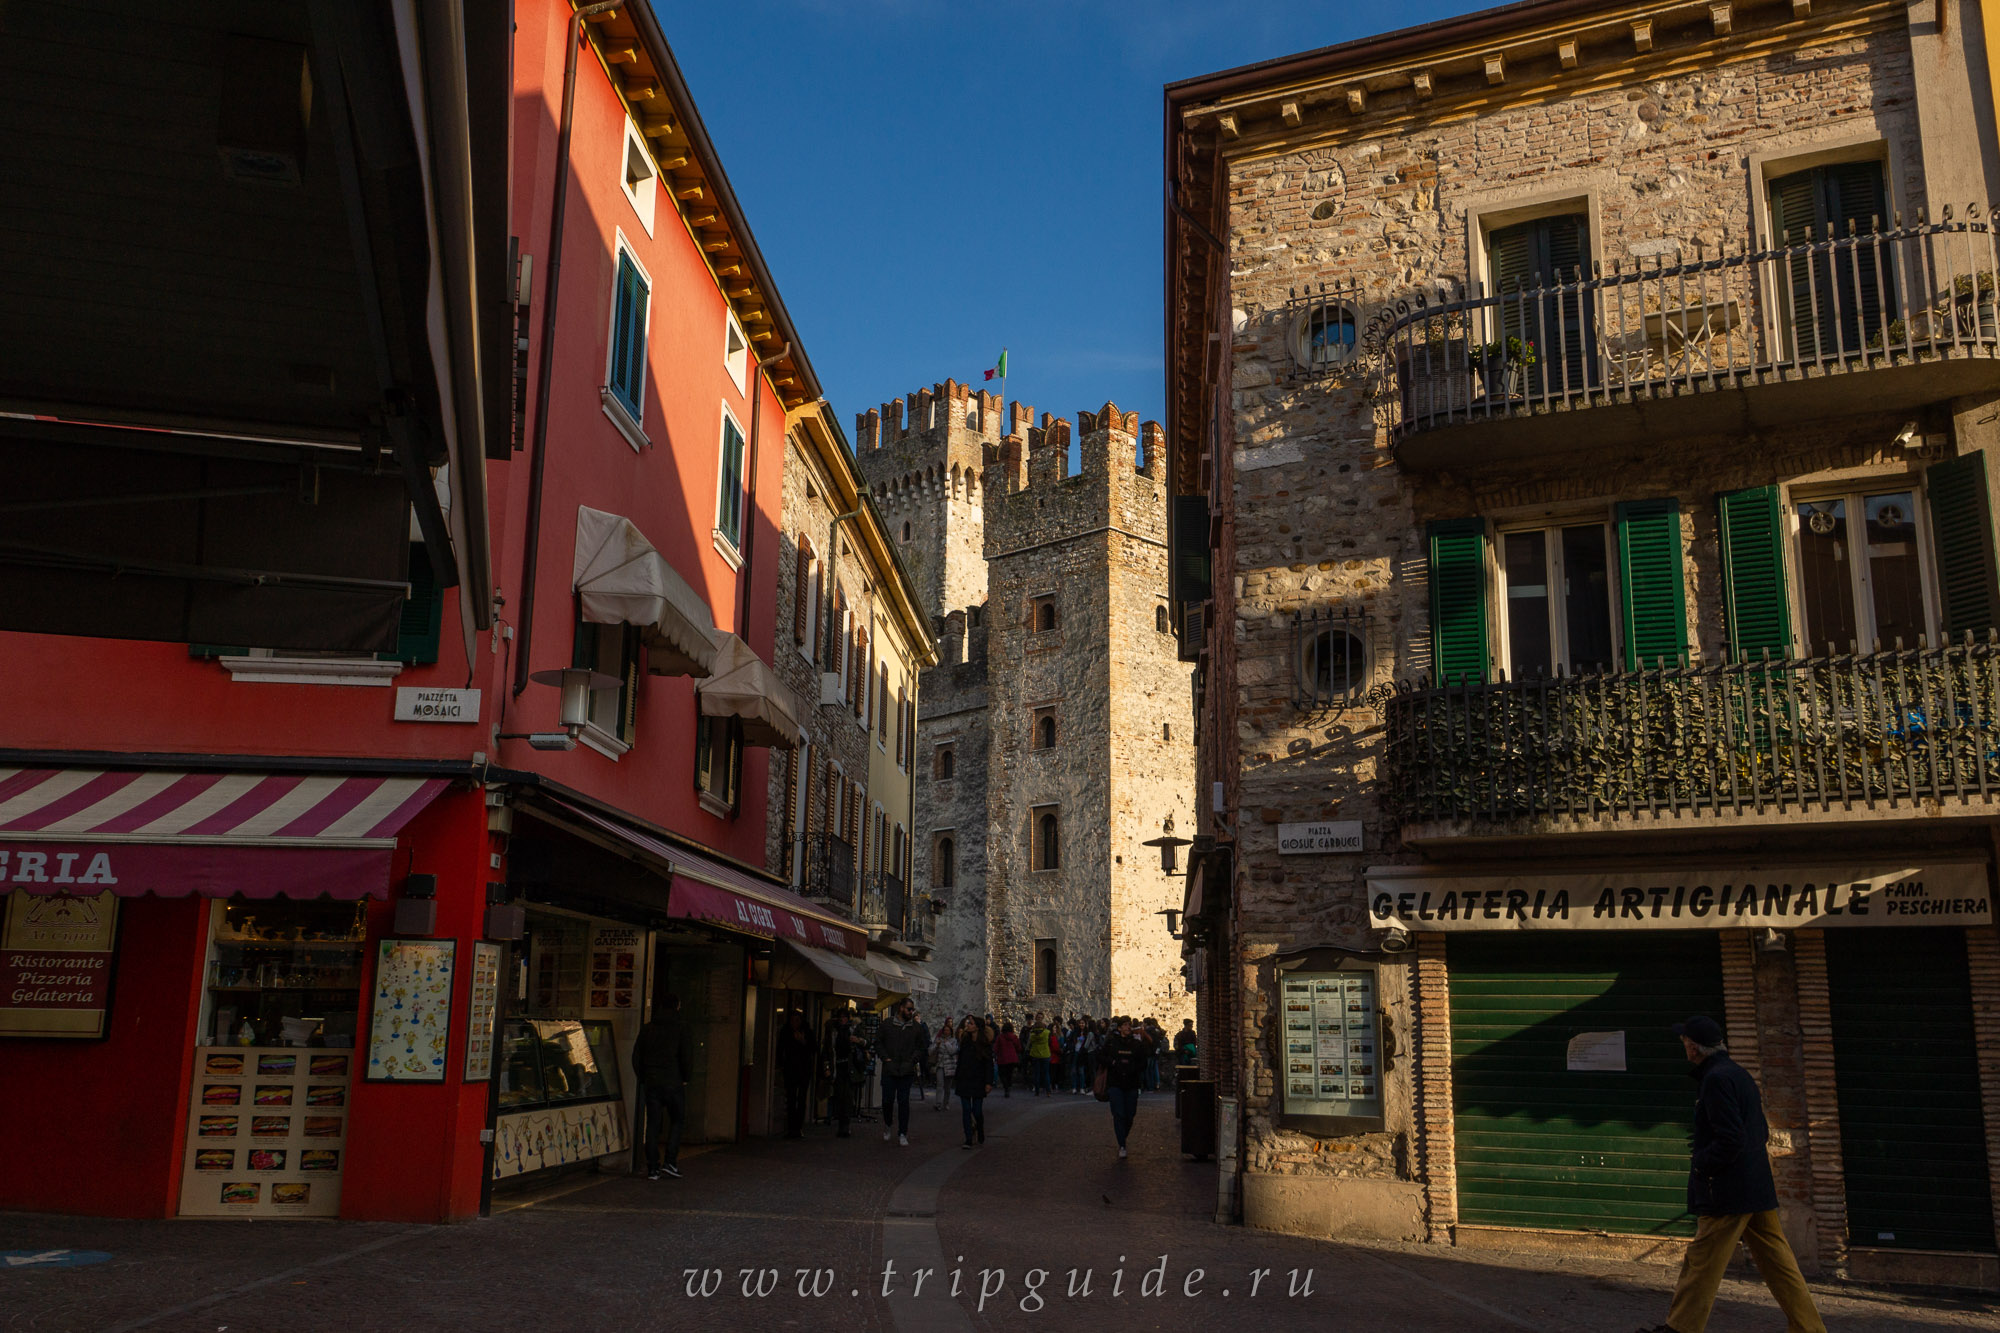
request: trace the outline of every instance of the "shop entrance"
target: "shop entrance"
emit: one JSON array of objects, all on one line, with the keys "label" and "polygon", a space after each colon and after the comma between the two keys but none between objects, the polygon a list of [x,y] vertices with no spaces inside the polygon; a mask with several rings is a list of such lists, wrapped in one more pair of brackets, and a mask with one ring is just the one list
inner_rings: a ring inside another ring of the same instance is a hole
[{"label": "shop entrance", "polygon": [[1991,1252],[1995,1237],[1965,938],[1957,928],[1825,931],[1835,1063],[1850,1242],[1856,1246]]},{"label": "shop entrance", "polygon": [[1720,951],[1715,934],[1648,933],[1642,937],[1599,934],[1452,936],[1448,945],[1458,1210],[1462,1224],[1672,1236],[1693,1234],[1693,1220],[1685,1210],[1693,1088],[1682,1048],[1670,1025],[1695,1013],[1722,1014]]},{"label": "shop entrance", "polygon": [[694,1060],[686,1092],[687,1121],[683,1142],[732,1142],[736,1140],[745,1026],[745,949],[733,943],[663,934],[658,937],[653,1013],[660,1013],[659,998],[669,993],[678,994]]}]

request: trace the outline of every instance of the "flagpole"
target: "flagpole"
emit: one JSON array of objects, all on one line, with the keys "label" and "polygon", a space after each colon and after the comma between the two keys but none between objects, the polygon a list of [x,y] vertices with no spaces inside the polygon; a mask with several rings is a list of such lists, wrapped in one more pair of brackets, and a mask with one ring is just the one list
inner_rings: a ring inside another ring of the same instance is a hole
[{"label": "flagpole", "polygon": [[1002,404],[1001,428],[1003,436],[1009,427],[1010,419],[1007,407],[1007,383],[1008,349],[1003,346],[1003,352],[1001,360]]}]

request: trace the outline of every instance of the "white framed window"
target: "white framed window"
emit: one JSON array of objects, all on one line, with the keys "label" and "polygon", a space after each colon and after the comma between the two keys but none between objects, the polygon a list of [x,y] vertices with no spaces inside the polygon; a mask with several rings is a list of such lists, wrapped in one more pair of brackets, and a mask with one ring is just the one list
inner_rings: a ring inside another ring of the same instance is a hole
[{"label": "white framed window", "polygon": [[734,568],[740,568],[746,498],[744,467],[745,434],[725,404],[721,409],[716,524],[713,536],[717,547]]},{"label": "white framed window", "polygon": [[643,430],[647,338],[650,315],[650,278],[620,231],[617,235],[615,272],[604,386],[600,395],[604,412],[636,451],[651,445]]},{"label": "white framed window", "polygon": [[1502,666],[1513,680],[1612,668],[1619,662],[1610,524],[1603,519],[1590,519],[1542,527],[1502,528],[1497,534]]},{"label": "white framed window", "polygon": [[579,616],[574,627],[572,666],[590,669],[617,681],[615,686],[591,690],[589,715],[580,738],[588,746],[615,759],[627,752],[636,741],[636,710],[639,678],[642,673],[644,648],[637,629],[623,624],[602,624],[583,620]]},{"label": "white framed window", "polygon": [[625,143],[620,185],[649,237],[654,234],[656,204],[659,188],[657,167],[642,134],[628,117],[623,123]]},{"label": "white framed window", "polygon": [[1940,620],[1930,562],[1930,544],[1922,491],[1915,477],[1898,477],[1834,488],[1798,488],[1788,497],[1787,520],[1796,561],[1795,583],[1802,645],[1806,653],[1869,651],[1936,642]]},{"label": "white framed window", "polygon": [[725,312],[726,327],[725,331],[724,354],[725,367],[739,393],[748,394],[749,343],[742,327],[732,312]]}]

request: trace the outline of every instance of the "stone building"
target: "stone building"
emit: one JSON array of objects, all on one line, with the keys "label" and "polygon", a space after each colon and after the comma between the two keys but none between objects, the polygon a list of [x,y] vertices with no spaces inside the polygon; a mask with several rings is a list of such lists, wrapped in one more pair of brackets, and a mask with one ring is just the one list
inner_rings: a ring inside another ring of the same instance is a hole
[{"label": "stone building", "polygon": [[766,862],[810,900],[825,902],[871,930],[870,966],[887,993],[910,993],[926,1005],[937,980],[921,960],[928,956],[933,915],[928,896],[914,889],[911,871],[916,813],[912,766],[916,756],[920,674],[937,660],[915,590],[830,407],[820,399],[788,412],[779,554],[777,674],[806,706],[800,745],[772,768]]},{"label": "stone building", "polygon": [[1191,822],[1192,739],[1183,719],[1189,676],[1167,622],[1166,499],[1159,429],[1111,406],[1064,421],[948,380],[858,418],[858,458],[939,634],[941,663],[924,675],[918,724],[917,879],[943,907],[934,941],[940,1012],[1151,1014],[1166,1022],[1191,1011],[1177,950],[1159,912],[1178,905],[1179,887],[1145,843],[1170,819]]},{"label": "stone building", "polygon": [[1173,85],[1167,90],[1169,415],[1177,625],[1196,672],[1201,817],[1186,904],[1210,1069],[1235,1107],[1223,1191],[1246,1221],[1287,1230],[1674,1257],[1682,1237],[1688,1085],[1671,1021],[1709,1011],[1763,1084],[1786,1226],[1808,1271],[1993,1285],[2000,1148],[2000,946],[1991,912],[2000,711],[1994,521],[2000,341],[1988,204],[2000,179],[1981,9],[1967,2],[1615,3],[1539,0]]}]

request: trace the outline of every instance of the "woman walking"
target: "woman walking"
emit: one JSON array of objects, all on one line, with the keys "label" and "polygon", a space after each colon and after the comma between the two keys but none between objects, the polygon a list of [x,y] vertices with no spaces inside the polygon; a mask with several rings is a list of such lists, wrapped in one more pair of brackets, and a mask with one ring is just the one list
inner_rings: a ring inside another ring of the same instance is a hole
[{"label": "woman walking", "polygon": [[969,1149],[985,1142],[983,1103],[992,1086],[988,1079],[991,1062],[991,1048],[982,1038],[980,1028],[969,1015],[961,1026],[956,1041],[956,1070],[953,1083],[961,1104],[961,1115],[965,1136],[963,1147]]},{"label": "woman walking", "polygon": [[1000,1032],[994,1044],[994,1056],[998,1067],[1003,1097],[1011,1097],[1011,1090],[1016,1070],[1022,1058],[1021,1044],[1009,1019],[1001,1023]]},{"label": "woman walking", "polygon": [[1109,1100],[1120,1160],[1127,1158],[1127,1139],[1136,1116],[1140,1091],[1145,1077],[1146,1060],[1152,1048],[1149,1042],[1134,1034],[1130,1016],[1121,1016],[1116,1021],[1117,1031],[1106,1040],[1102,1049],[1103,1064],[1107,1074]]},{"label": "woman walking", "polygon": [[933,1110],[941,1112],[945,1110],[952,1092],[960,1055],[961,1039],[948,1020],[941,1024],[931,1055],[931,1063],[936,1074],[939,1096]]}]

